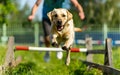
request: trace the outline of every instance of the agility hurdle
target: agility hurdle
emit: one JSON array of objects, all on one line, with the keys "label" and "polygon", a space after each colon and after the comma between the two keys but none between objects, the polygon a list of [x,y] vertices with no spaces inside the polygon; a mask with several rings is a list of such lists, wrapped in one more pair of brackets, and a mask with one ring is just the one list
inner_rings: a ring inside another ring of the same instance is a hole
[{"label": "agility hurdle", "polygon": [[[61,51],[66,52],[60,48],[52,48],[38,47],[21,46],[15,46],[14,48],[14,37],[9,37],[8,45],[8,49],[7,51],[4,65],[2,65],[2,69],[5,69],[6,67],[10,67],[18,65],[20,62],[20,58],[16,59],[14,57],[14,52],[17,51]],[[92,38],[86,38],[86,42],[85,40],[86,44],[86,48],[71,48],[71,52],[82,52],[86,53],[87,57],[86,55],[87,58],[85,59],[87,60],[86,62],[89,63],[87,61],[89,61],[92,62],[92,57],[93,59],[92,55],[95,54],[104,54],[105,58],[104,59],[104,65],[107,66],[112,66],[112,61],[111,52],[112,48],[111,43],[111,39],[106,39],[105,49],[97,50],[93,50],[92,47]],[[107,73],[104,71],[106,71],[105,69],[101,69],[103,71],[104,75],[107,75],[111,73]],[[90,66],[93,67],[95,66],[93,65],[97,66],[94,64],[91,65],[87,64]],[[116,75],[119,73],[120,73],[118,70]],[[110,71],[113,72],[113,69]],[[99,69],[101,68],[97,67]],[[109,71],[108,71],[106,72],[111,72]],[[85,62],[84,63],[86,64]]]},{"label": "agility hurdle", "polygon": [[[61,51],[66,52],[65,50],[62,50],[62,48],[52,48],[40,47],[36,47],[22,46],[15,46],[14,43],[14,38],[12,35],[10,38],[9,36],[8,45],[8,49],[6,53],[5,64],[6,65],[8,66],[9,65],[11,66],[13,64],[9,64],[12,62],[16,60],[14,60],[14,55],[15,51],[53,51],[53,52],[57,51]],[[87,61],[90,61],[92,58],[92,54],[103,54],[106,52],[103,50],[92,50],[92,42],[91,38],[87,38],[86,41],[86,48],[71,48],[71,52],[83,52],[87,54]]]},{"label": "agility hurdle", "polygon": [[[61,49],[63,48],[52,48],[40,47],[36,47],[22,46],[15,46],[14,43],[15,45],[14,38],[12,35],[10,38],[9,36],[8,42],[6,54],[5,61],[3,65],[1,66],[0,67],[2,70],[5,70],[6,67],[13,67],[17,65],[21,62],[21,57],[19,57],[16,59],[15,60],[14,53],[17,51],[54,51],[52,52],[58,51],[67,52],[64,50]],[[86,53],[87,52],[87,48],[71,48],[71,52],[85,52]]]},{"label": "agility hurdle", "polygon": [[[22,46],[15,46],[15,51],[22,51],[20,50],[25,51],[54,51],[52,52],[57,51],[65,52],[66,51],[61,49],[63,48],[52,48],[40,47],[36,47]],[[71,50],[70,48],[71,52],[87,52],[87,48],[71,48]]]}]

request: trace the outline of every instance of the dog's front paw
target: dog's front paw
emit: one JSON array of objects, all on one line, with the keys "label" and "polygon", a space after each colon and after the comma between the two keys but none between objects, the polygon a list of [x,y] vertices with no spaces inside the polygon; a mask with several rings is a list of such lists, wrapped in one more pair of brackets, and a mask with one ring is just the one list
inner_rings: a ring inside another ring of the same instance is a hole
[{"label": "dog's front paw", "polygon": [[70,50],[70,46],[68,49],[66,46],[63,46],[62,49],[65,50]]},{"label": "dog's front paw", "polygon": [[53,42],[52,45],[54,47],[58,47],[58,44],[55,42]]}]

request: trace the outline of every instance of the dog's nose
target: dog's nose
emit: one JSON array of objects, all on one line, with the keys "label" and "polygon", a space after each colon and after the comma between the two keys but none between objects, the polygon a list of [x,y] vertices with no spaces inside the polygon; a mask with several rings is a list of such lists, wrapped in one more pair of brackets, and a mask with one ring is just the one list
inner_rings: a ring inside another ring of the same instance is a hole
[{"label": "dog's nose", "polygon": [[63,24],[62,23],[62,20],[58,20],[57,23],[59,25]]}]

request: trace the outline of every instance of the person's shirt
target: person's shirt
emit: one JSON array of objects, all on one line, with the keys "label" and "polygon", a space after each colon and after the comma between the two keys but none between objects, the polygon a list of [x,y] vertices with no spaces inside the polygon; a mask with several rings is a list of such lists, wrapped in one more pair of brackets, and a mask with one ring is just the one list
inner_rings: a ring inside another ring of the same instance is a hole
[{"label": "person's shirt", "polygon": [[47,13],[51,11],[55,8],[62,8],[62,3],[65,1],[63,0],[44,0],[43,6],[43,10],[42,14],[43,18],[47,18],[46,19],[48,18]]}]

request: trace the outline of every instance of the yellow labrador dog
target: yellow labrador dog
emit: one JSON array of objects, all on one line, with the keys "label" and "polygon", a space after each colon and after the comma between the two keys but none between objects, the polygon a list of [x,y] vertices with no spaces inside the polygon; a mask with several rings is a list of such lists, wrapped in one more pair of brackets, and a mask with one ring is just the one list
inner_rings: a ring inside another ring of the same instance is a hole
[{"label": "yellow labrador dog", "polygon": [[74,36],[75,31],[81,31],[81,29],[79,28],[75,28],[74,26],[72,17],[73,17],[71,13],[66,9],[60,8],[56,9],[53,9],[55,10],[51,11],[47,14],[51,22],[51,27],[52,41],[52,46],[57,47],[59,47],[60,44],[63,43],[62,49],[67,51],[66,64],[67,65],[69,65],[70,61],[70,48],[71,48],[74,41],[74,38],[75,34]]}]

